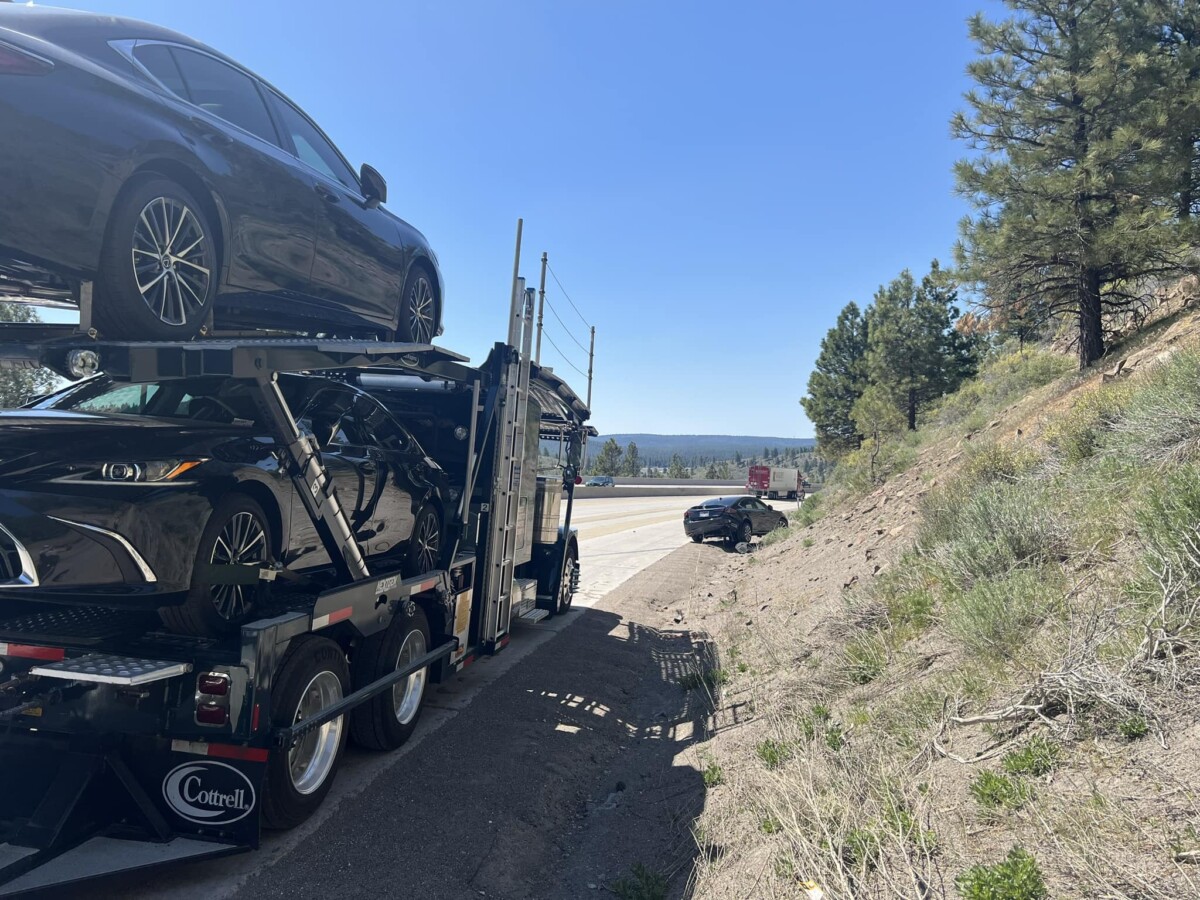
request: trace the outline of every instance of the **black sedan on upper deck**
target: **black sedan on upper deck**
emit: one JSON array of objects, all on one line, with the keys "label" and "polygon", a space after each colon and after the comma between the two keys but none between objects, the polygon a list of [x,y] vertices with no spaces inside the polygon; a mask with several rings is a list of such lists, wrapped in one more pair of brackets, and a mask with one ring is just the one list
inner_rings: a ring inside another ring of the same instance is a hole
[{"label": "black sedan on upper deck", "polygon": [[[254,611],[256,587],[223,583],[212,567],[282,562],[290,570],[318,573],[331,562],[302,503],[281,468],[270,430],[262,426],[247,382],[217,376],[149,383],[115,383],[102,376],[67,389],[27,409],[0,412],[0,602],[24,599],[123,608],[157,609],[170,629],[189,634],[212,634],[238,625]],[[365,556],[410,574],[422,574],[443,564],[448,507],[453,496],[445,473],[379,400],[353,386],[319,377],[283,376],[279,383],[301,429],[313,437]]]},{"label": "black sedan on upper deck", "polygon": [[715,497],[688,509],[684,514],[684,526],[686,535],[696,542],[701,542],[707,537],[719,537],[733,543],[748,543],[753,536],[766,534],[778,528],[787,526],[787,517],[755,497],[743,496]]},{"label": "black sedan on upper deck", "polygon": [[220,53],[173,31],[126,19],[0,2],[0,295],[77,303],[81,281],[94,281],[93,322],[109,338],[174,340],[194,337],[212,314],[217,327],[373,337],[428,343],[441,329],[442,283],[434,253],[419,231],[382,208],[388,191],[381,175],[366,164],[357,173],[311,119],[277,89]]}]

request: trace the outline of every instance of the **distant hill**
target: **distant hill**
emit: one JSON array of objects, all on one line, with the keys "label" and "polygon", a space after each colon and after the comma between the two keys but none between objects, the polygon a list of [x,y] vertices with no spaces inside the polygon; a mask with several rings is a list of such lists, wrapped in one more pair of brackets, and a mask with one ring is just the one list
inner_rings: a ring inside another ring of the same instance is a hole
[{"label": "distant hill", "polygon": [[624,449],[631,441],[637,444],[639,456],[646,465],[659,466],[666,465],[673,454],[678,453],[686,463],[699,459],[733,460],[738,452],[745,458],[762,456],[764,449],[785,451],[794,448],[810,451],[815,445],[815,439],[736,435],[675,435],[618,433],[601,435],[589,441],[589,453],[594,455],[602,444],[611,437]]}]

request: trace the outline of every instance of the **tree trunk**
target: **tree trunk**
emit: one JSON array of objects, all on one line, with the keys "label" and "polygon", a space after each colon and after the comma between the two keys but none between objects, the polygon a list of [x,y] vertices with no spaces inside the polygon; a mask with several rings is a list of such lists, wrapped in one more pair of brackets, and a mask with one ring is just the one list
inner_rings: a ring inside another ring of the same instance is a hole
[{"label": "tree trunk", "polygon": [[915,388],[910,388],[908,392],[907,403],[907,410],[908,430],[915,431],[917,427],[916,419],[917,415],[917,393]]},{"label": "tree trunk", "polygon": [[1088,268],[1082,271],[1079,289],[1079,358],[1080,370],[1085,368],[1103,355],[1105,351],[1101,309],[1100,276],[1098,269]]}]

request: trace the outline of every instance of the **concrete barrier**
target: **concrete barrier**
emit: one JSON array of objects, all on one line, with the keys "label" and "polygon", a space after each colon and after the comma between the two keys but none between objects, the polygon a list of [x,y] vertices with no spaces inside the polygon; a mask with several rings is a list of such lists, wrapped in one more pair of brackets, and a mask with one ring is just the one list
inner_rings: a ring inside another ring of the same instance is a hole
[{"label": "concrete barrier", "polygon": [[576,487],[575,494],[576,499],[595,498],[663,497],[682,496],[714,496],[739,495],[745,492],[736,486],[724,486],[702,485],[691,486],[677,485],[657,487],[619,484],[613,487],[586,487],[581,485]]}]

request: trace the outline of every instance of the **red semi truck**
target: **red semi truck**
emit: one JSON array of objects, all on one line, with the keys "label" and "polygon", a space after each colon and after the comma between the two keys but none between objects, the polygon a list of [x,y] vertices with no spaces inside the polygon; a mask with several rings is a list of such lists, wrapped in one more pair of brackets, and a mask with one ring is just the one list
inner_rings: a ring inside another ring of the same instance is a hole
[{"label": "red semi truck", "polygon": [[767,466],[751,466],[748,470],[746,490],[761,499],[765,494],[768,499],[802,499],[807,486],[799,469]]}]

